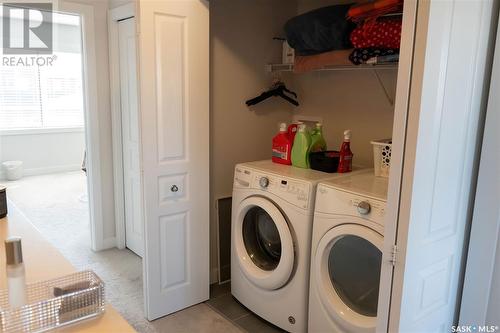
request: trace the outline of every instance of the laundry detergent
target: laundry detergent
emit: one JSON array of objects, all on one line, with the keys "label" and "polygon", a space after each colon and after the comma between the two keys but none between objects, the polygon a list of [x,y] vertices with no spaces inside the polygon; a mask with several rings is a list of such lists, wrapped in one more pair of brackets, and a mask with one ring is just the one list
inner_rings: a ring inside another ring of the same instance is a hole
[{"label": "laundry detergent", "polygon": [[309,151],[311,143],[311,138],[309,133],[305,124],[299,124],[297,133],[294,140],[292,150],[292,165],[297,167],[304,168],[309,168]]},{"label": "laundry detergent", "polygon": [[326,151],[327,149],[327,145],[325,140],[323,136],[322,128],[322,124],[321,123],[317,123],[311,134],[311,146],[310,151],[311,153],[316,152]]},{"label": "laundry detergent", "polygon": [[288,129],[286,123],[281,123],[279,133],[273,138],[272,143],[272,161],[276,163],[284,164],[289,165],[291,164],[291,158],[292,142],[290,139]]}]

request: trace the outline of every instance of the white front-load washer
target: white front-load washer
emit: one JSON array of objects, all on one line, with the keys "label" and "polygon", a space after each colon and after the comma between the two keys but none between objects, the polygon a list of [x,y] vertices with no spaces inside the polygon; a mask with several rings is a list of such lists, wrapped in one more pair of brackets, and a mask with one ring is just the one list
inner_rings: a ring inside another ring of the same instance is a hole
[{"label": "white front-load washer", "polygon": [[342,177],[342,175],[331,174],[272,163],[271,161],[260,161],[236,165],[234,179],[232,212],[231,259],[231,291],[234,297],[254,313],[277,326],[289,332],[307,332],[309,273],[312,224],[316,186],[320,181],[334,177]]},{"label": "white front-load washer", "polygon": [[313,228],[311,255],[308,328],[310,333],[337,332],[351,332],[360,333],[375,332],[376,326],[384,227],[388,183],[386,178],[375,177],[372,170],[320,183],[317,189]]}]

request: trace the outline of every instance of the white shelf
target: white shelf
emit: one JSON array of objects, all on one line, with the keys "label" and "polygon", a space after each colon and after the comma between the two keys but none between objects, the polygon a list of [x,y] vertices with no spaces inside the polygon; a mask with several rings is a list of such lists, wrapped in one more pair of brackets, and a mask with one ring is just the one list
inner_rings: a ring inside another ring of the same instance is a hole
[{"label": "white shelf", "polygon": [[[316,69],[315,71],[339,71],[362,70],[375,70],[394,69],[398,69],[398,63],[390,63],[386,64],[377,64],[369,65],[371,64],[353,65],[329,65],[324,67],[320,69]],[[284,72],[293,71],[294,65],[292,64],[269,64],[265,66],[267,72]]]}]

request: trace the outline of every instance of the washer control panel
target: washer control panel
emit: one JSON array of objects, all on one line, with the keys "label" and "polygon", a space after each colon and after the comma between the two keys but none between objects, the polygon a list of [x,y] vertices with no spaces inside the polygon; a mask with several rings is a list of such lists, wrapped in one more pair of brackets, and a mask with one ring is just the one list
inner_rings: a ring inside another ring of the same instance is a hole
[{"label": "washer control panel", "polygon": [[301,182],[297,180],[252,170],[240,167],[236,167],[235,171],[234,186],[236,188],[249,188],[256,189],[271,193],[292,204],[300,208],[305,209],[309,208],[311,204],[311,184],[305,182]]}]

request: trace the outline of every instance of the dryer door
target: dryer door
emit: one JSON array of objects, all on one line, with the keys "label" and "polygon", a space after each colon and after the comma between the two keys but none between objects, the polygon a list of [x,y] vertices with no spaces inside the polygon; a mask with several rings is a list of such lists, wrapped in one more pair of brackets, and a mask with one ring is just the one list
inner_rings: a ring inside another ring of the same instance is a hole
[{"label": "dryer door", "polygon": [[242,201],[236,214],[236,219],[233,223],[233,238],[239,264],[246,277],[258,287],[269,290],[277,289],[283,286],[289,279],[293,269],[294,261],[294,250],[292,236],[287,221],[279,209],[270,201],[262,197],[251,197]]},{"label": "dryer door", "polygon": [[383,236],[369,228],[358,224],[343,224],[329,230],[322,238],[316,250],[313,267],[316,280],[317,293],[326,311],[336,323],[340,324],[349,331],[362,332],[375,332],[381,268]]}]

